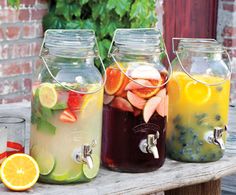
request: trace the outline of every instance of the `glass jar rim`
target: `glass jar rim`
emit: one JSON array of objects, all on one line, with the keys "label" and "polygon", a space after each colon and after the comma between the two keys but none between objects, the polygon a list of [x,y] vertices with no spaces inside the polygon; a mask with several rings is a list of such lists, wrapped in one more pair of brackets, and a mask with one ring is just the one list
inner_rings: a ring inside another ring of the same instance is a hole
[{"label": "glass jar rim", "polygon": [[26,120],[25,119],[21,117],[7,116],[0,116],[0,124],[20,124],[25,122]]},{"label": "glass jar rim", "polygon": [[[161,46],[161,42],[162,36],[161,31],[155,28],[138,28],[130,29],[120,28],[116,30],[113,38],[114,46],[120,50],[128,53],[132,51],[135,55],[135,52],[142,54],[143,53],[160,53],[164,50]],[[113,42],[111,45],[112,46]]]},{"label": "glass jar rim", "polygon": [[74,29],[70,30],[60,29],[50,29],[45,32],[44,41],[41,48],[41,54],[50,54],[55,56],[64,57],[80,58],[89,57],[97,57],[99,54],[96,40],[95,33],[93,30],[85,29]]},{"label": "glass jar rim", "polygon": [[182,40],[181,38],[178,47],[178,51],[182,51],[186,49],[187,50],[195,52],[216,53],[220,52],[220,53],[224,52],[224,48],[220,43],[215,40],[211,39],[201,39],[187,38],[183,38]]}]

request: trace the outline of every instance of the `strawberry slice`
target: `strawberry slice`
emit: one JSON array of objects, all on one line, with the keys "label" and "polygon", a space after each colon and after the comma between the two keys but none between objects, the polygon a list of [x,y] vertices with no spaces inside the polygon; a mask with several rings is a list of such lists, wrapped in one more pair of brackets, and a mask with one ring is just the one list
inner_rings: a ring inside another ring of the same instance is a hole
[{"label": "strawberry slice", "polygon": [[83,98],[83,94],[79,94],[75,92],[71,91],[70,90],[68,99],[67,103],[68,107],[72,110],[75,110],[80,109],[80,108],[82,104]]},{"label": "strawberry slice", "polygon": [[60,116],[60,119],[62,122],[71,123],[75,122],[77,119],[76,115],[71,111],[71,110],[67,109],[63,111]]}]

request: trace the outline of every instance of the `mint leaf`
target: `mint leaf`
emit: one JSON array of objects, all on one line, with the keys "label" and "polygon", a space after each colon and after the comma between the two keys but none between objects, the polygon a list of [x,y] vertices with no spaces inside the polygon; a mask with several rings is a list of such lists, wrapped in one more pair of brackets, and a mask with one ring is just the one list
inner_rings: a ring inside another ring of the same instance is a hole
[{"label": "mint leaf", "polygon": [[56,127],[47,121],[41,118],[38,120],[37,126],[37,130],[43,132],[53,135],[55,134],[56,128]]},{"label": "mint leaf", "polygon": [[67,108],[67,104],[63,103],[59,103],[55,105],[52,109],[53,110],[63,110]]},{"label": "mint leaf", "polygon": [[52,116],[52,112],[51,109],[47,108],[42,106],[41,109],[41,117],[46,119],[51,117]]}]

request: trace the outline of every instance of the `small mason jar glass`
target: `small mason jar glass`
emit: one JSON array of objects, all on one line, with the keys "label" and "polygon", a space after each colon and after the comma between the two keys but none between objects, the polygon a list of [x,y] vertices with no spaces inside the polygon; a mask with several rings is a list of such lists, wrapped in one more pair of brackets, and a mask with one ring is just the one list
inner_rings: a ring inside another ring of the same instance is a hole
[{"label": "small mason jar glass", "polygon": [[0,116],[0,162],[6,157],[7,157],[15,153],[24,153],[25,151],[25,119],[19,117],[7,116]]}]

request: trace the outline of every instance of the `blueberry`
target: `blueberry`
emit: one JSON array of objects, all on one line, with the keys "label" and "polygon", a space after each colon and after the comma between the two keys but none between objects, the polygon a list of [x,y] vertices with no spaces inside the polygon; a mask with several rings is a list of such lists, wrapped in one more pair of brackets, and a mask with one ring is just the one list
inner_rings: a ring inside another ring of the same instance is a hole
[{"label": "blueberry", "polygon": [[174,125],[175,124],[178,124],[181,120],[181,116],[179,115],[177,115],[173,120]]},{"label": "blueberry", "polygon": [[216,121],[220,121],[221,119],[221,117],[218,113],[216,116],[215,114],[215,119]]},{"label": "blueberry", "polygon": [[193,137],[193,139],[197,139],[198,135],[196,134],[194,134]]},{"label": "blueberry", "polygon": [[218,86],[217,88],[216,86],[216,90],[219,92],[220,92],[224,89],[223,88],[222,86]]},{"label": "blueberry", "polygon": [[214,152],[211,156],[212,159],[215,159],[216,158],[216,154]]}]

